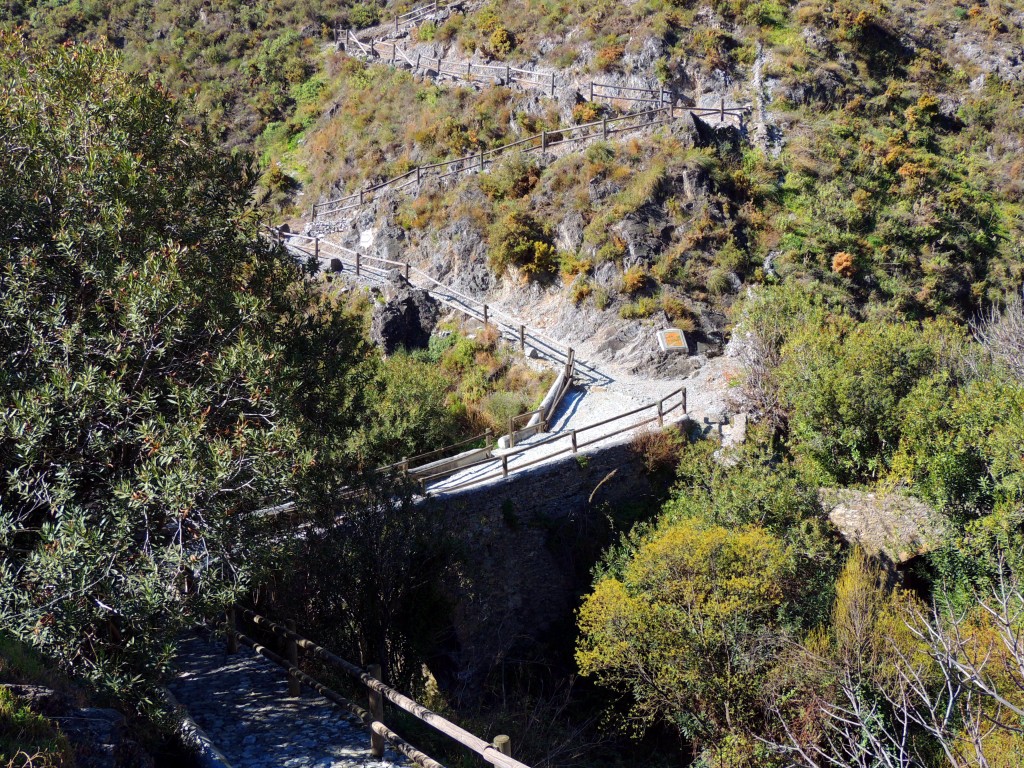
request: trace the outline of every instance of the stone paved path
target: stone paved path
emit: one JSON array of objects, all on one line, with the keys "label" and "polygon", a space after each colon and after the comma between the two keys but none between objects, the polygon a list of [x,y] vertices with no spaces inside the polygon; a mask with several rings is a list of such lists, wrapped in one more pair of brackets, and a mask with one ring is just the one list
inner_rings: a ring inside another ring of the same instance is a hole
[{"label": "stone paved path", "polygon": [[197,636],[189,638],[181,644],[176,663],[179,674],[168,687],[235,768],[386,768],[409,765],[405,759],[389,750],[381,761],[369,754],[369,734],[362,726],[346,719],[344,712],[321,697],[304,690],[301,698],[286,699],[287,683],[282,669],[257,656],[245,645],[234,655],[226,655],[223,643]]}]

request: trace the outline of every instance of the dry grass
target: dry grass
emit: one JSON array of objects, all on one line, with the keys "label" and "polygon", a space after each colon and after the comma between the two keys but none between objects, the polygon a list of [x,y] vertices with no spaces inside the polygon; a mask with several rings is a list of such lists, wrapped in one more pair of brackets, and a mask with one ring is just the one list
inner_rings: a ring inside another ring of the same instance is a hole
[{"label": "dry grass", "polygon": [[636,433],[630,443],[630,448],[641,460],[646,470],[650,473],[673,471],[678,464],[684,439],[676,429],[671,427],[664,429],[649,427]]}]

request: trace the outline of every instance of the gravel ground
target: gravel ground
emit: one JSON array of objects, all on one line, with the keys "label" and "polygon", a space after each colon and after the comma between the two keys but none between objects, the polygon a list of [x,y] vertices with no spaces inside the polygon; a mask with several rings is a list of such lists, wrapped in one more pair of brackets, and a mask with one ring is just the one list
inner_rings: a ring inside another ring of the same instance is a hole
[{"label": "gravel ground", "polygon": [[410,764],[389,750],[381,761],[372,757],[369,750],[369,734],[363,727],[347,719],[344,712],[321,697],[304,690],[299,698],[287,698],[287,682],[284,672],[271,662],[256,656],[244,645],[236,655],[226,655],[223,643],[196,636],[182,643],[175,663],[179,673],[168,687],[234,768],[388,768]]}]

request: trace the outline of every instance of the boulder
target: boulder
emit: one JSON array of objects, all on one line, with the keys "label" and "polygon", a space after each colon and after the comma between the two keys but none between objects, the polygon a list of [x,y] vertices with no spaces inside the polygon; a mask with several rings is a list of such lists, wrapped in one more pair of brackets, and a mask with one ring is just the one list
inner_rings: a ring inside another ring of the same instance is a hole
[{"label": "boulder", "polygon": [[412,286],[396,271],[390,274],[386,302],[375,307],[371,323],[371,339],[389,355],[401,348],[409,350],[427,347],[431,335],[438,321],[440,315],[438,302],[425,291]]},{"label": "boulder", "polygon": [[858,545],[869,555],[877,556],[896,566],[931,550],[941,543],[945,529],[945,521],[936,511],[916,498],[896,492],[884,493],[872,493],[849,489],[824,489],[819,490],[820,501],[828,516],[848,543]]}]

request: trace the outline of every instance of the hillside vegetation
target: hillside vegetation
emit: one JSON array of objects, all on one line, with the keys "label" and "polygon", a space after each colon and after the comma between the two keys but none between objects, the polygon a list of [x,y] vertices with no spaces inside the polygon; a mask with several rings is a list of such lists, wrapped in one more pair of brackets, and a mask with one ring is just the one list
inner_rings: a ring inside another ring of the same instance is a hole
[{"label": "hillside vegetation", "polygon": [[[502,158],[485,172],[432,181],[358,210],[338,238],[373,229],[410,259],[485,297],[501,292],[563,309],[575,333],[587,324],[645,334],[669,322],[719,347],[730,336],[744,369],[727,408],[750,415],[747,442],[731,450],[701,439],[651,438],[643,449],[674,470],[668,501],[600,511],[607,525],[582,537],[571,568],[593,574],[558,643],[512,645],[459,716],[481,732],[506,732],[535,766],[683,764],[704,768],[1020,766],[1024,621],[1024,12],[1013,3],[781,0],[489,1],[420,25],[403,43],[448,56],[554,70],[569,84],[599,79],[664,86],[678,103],[750,104],[743,130],[679,121],[603,141]],[[147,712],[181,630],[265,586],[289,583],[296,614],[361,661],[384,661],[387,675],[446,711],[458,698],[422,671],[443,656],[457,609],[436,594],[443,579],[474,584],[440,519],[422,514],[398,479],[353,498],[365,470],[495,427],[535,404],[546,383],[485,330],[447,324],[426,349],[385,357],[366,340],[371,299],[309,272],[259,234],[271,216],[300,222],[315,202],[432,163],[613,113],[626,105],[582,103],[571,86],[553,93],[432,80],[336,50],[333,30],[371,26],[408,6],[394,3],[6,3],[0,9],[0,352],[0,624],[55,665]],[[928,541],[896,562],[839,534],[822,499],[832,490],[915,498],[932,512]],[[25,744],[60,752],[61,742],[41,723]],[[3,699],[2,717],[36,725],[17,703]],[[314,524],[300,542],[280,535],[298,520]],[[294,499],[297,511],[269,517],[260,510]]]}]

